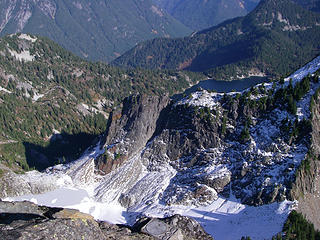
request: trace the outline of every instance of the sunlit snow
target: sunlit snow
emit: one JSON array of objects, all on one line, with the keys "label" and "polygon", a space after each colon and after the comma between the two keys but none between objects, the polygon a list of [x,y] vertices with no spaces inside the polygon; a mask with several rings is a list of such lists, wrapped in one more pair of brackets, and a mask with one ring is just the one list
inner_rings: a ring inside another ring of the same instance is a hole
[{"label": "sunlit snow", "polygon": [[296,203],[287,201],[257,207],[247,206],[240,203],[237,199],[233,198],[227,199],[219,198],[207,207],[166,206],[159,204],[141,207],[141,212],[136,209],[137,212],[123,208],[117,202],[109,203],[96,202],[85,189],[69,188],[65,187],[44,194],[24,196],[4,199],[11,201],[30,201],[40,205],[44,205],[54,207],[61,207],[77,209],[85,213],[92,215],[95,219],[102,220],[117,224],[132,224],[137,216],[142,214],[154,217],[163,217],[178,214],[191,217],[198,221],[204,228],[209,233],[217,240],[232,240],[237,239],[242,236],[249,236],[253,239],[263,239],[270,238],[275,234],[281,231],[283,225],[290,211],[295,207]]},{"label": "sunlit snow", "polygon": [[18,38],[21,39],[27,40],[33,42],[33,43],[36,42],[37,38],[35,36],[34,38],[31,36],[27,34],[21,33],[23,34],[20,34]]},{"label": "sunlit snow", "polygon": [[[97,200],[94,189],[104,186],[103,182],[95,181],[92,179],[86,184],[78,185],[78,178],[72,178],[68,175],[79,168],[83,171],[89,171],[90,167],[88,164],[97,154],[101,154],[102,151],[98,146],[90,152],[87,152],[84,156],[74,163],[67,165],[58,165],[46,174],[48,178],[52,177],[55,181],[57,185],[57,189],[53,191],[37,195],[28,195],[4,199],[10,201],[30,201],[40,205],[78,209],[82,212],[92,215],[95,219],[102,220],[117,224],[133,224],[138,216],[145,215],[155,217],[166,217],[175,214],[179,214],[191,217],[198,221],[205,229],[211,235],[218,240],[236,239],[242,236],[249,236],[253,239],[262,239],[269,238],[280,231],[282,226],[291,210],[295,206],[294,202],[285,201],[281,203],[275,203],[258,207],[253,207],[242,204],[236,198],[232,196],[228,199],[220,197],[209,205],[200,207],[194,206],[185,206],[177,205],[167,206],[157,201],[148,204],[148,199],[143,199],[141,203],[130,208],[126,209],[120,205],[118,201],[113,201],[109,200],[101,201]],[[168,183],[172,174],[160,174],[160,176],[165,177],[160,180]],[[32,175],[36,178],[44,174],[33,171],[28,175]],[[157,194],[163,190],[160,185],[153,194]],[[150,176],[142,171],[142,179]]]},{"label": "sunlit snow", "polygon": [[24,50],[19,53],[14,50],[9,49],[10,54],[18,60],[21,61],[27,61],[25,62],[33,61],[35,57],[36,56],[31,55],[29,50]]}]

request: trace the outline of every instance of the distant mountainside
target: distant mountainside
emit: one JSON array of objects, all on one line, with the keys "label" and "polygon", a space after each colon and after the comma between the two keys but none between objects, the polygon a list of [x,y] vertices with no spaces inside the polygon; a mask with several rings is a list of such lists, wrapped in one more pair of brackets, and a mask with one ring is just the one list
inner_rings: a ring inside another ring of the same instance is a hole
[{"label": "distant mountainside", "polygon": [[156,39],[142,43],[115,60],[113,64],[130,67],[181,69],[187,69],[193,71],[203,71],[217,79],[232,79],[255,75],[262,76],[268,76],[285,75],[312,59],[320,53],[320,14],[311,12],[288,0],[263,0],[251,13],[246,16],[227,21],[219,25],[195,34],[189,37],[174,39]]},{"label": "distant mountainside", "polygon": [[191,85],[195,80],[191,73],[186,73],[170,71],[161,71],[123,70],[100,63],[89,63],[63,49],[58,45],[48,39],[21,34],[0,38],[0,170],[2,165],[8,166],[14,169],[26,170],[33,167],[41,169],[55,163],[68,161],[77,156],[97,135],[104,131],[106,124],[106,119],[113,105],[117,105],[125,97],[134,93],[144,93],[162,95],[178,93]]},{"label": "distant mountainside", "polygon": [[205,1],[201,0],[153,0],[157,5],[164,9],[174,17],[187,26],[194,30],[200,30],[219,24],[225,20],[240,16],[246,15],[249,11],[253,10],[260,0],[209,0]]},{"label": "distant mountainside", "polygon": [[295,2],[308,9],[312,11],[320,12],[320,0],[292,0]]},{"label": "distant mountainside", "polygon": [[149,0],[140,1],[128,0],[110,0],[106,1],[102,0],[78,0],[74,1],[60,0],[0,0],[0,36],[19,32],[30,33],[48,37],[79,56],[92,60],[110,61],[131,48],[141,41],[158,37],[177,37],[184,36],[192,32],[189,29],[169,15],[158,8]]}]

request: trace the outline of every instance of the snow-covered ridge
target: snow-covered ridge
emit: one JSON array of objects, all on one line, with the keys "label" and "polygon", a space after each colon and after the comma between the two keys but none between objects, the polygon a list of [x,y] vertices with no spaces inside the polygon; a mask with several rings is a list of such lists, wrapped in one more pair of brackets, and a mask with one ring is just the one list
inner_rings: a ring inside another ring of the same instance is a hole
[{"label": "snow-covered ridge", "polygon": [[295,72],[288,77],[284,80],[288,83],[291,78],[292,80],[294,85],[297,81],[300,81],[309,74],[312,74],[317,71],[320,67],[320,55],[313,60]]}]

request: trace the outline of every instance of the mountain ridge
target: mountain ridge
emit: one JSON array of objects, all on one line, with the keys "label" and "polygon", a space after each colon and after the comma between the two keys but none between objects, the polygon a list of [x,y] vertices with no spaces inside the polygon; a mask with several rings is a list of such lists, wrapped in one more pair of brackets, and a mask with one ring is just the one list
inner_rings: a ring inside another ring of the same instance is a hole
[{"label": "mountain ridge", "polygon": [[176,0],[154,0],[154,2],[167,11],[174,17],[187,26],[194,30],[200,30],[219,24],[225,20],[240,16],[246,15],[249,12],[256,6],[259,0],[254,1],[248,0],[243,1],[233,0],[226,1],[218,0],[201,1],[189,0],[184,1]]},{"label": "mountain ridge", "polygon": [[112,63],[116,65],[131,67],[181,69],[187,69],[193,71],[203,71],[213,78],[220,80],[231,80],[251,75],[275,77],[288,74],[312,59],[320,53],[318,41],[320,30],[319,25],[320,17],[318,13],[310,12],[290,1],[284,0],[276,2],[269,0],[264,0],[250,13],[246,16],[227,21],[217,26],[204,30],[189,37],[177,39],[156,39],[142,43],[127,52]]},{"label": "mountain ridge", "polygon": [[140,41],[161,36],[163,37],[182,36],[186,35],[190,33],[189,29],[152,4],[150,0],[140,1],[125,0],[121,2],[113,0],[107,2],[99,0],[90,1],[84,0],[71,1],[59,0],[22,0],[6,1],[0,3],[1,8],[0,27],[0,36],[20,32],[35,34],[49,37],[53,40],[79,56],[91,60],[109,61],[134,46]]}]

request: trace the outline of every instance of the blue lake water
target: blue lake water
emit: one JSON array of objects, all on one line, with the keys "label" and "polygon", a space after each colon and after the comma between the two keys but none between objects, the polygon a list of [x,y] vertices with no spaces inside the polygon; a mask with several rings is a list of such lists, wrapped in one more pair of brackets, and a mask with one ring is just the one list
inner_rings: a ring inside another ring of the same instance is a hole
[{"label": "blue lake water", "polygon": [[240,79],[242,80],[226,81],[220,81],[212,79],[202,81],[195,85],[185,91],[188,94],[197,91],[197,89],[201,88],[207,90],[213,90],[217,92],[230,92],[235,90],[236,91],[242,91],[246,89],[256,85],[260,83],[268,81],[266,77],[249,77],[251,78]]},{"label": "blue lake water", "polygon": [[211,79],[201,81],[197,84],[185,90],[185,92],[181,94],[177,94],[171,97],[176,100],[181,98],[185,95],[189,95],[191,93],[195,92],[200,89],[198,88],[219,92],[224,92],[239,91],[239,92],[256,85],[263,82],[267,82],[268,81],[267,77],[249,77],[251,78],[240,79],[242,80],[227,81],[223,81]]}]

